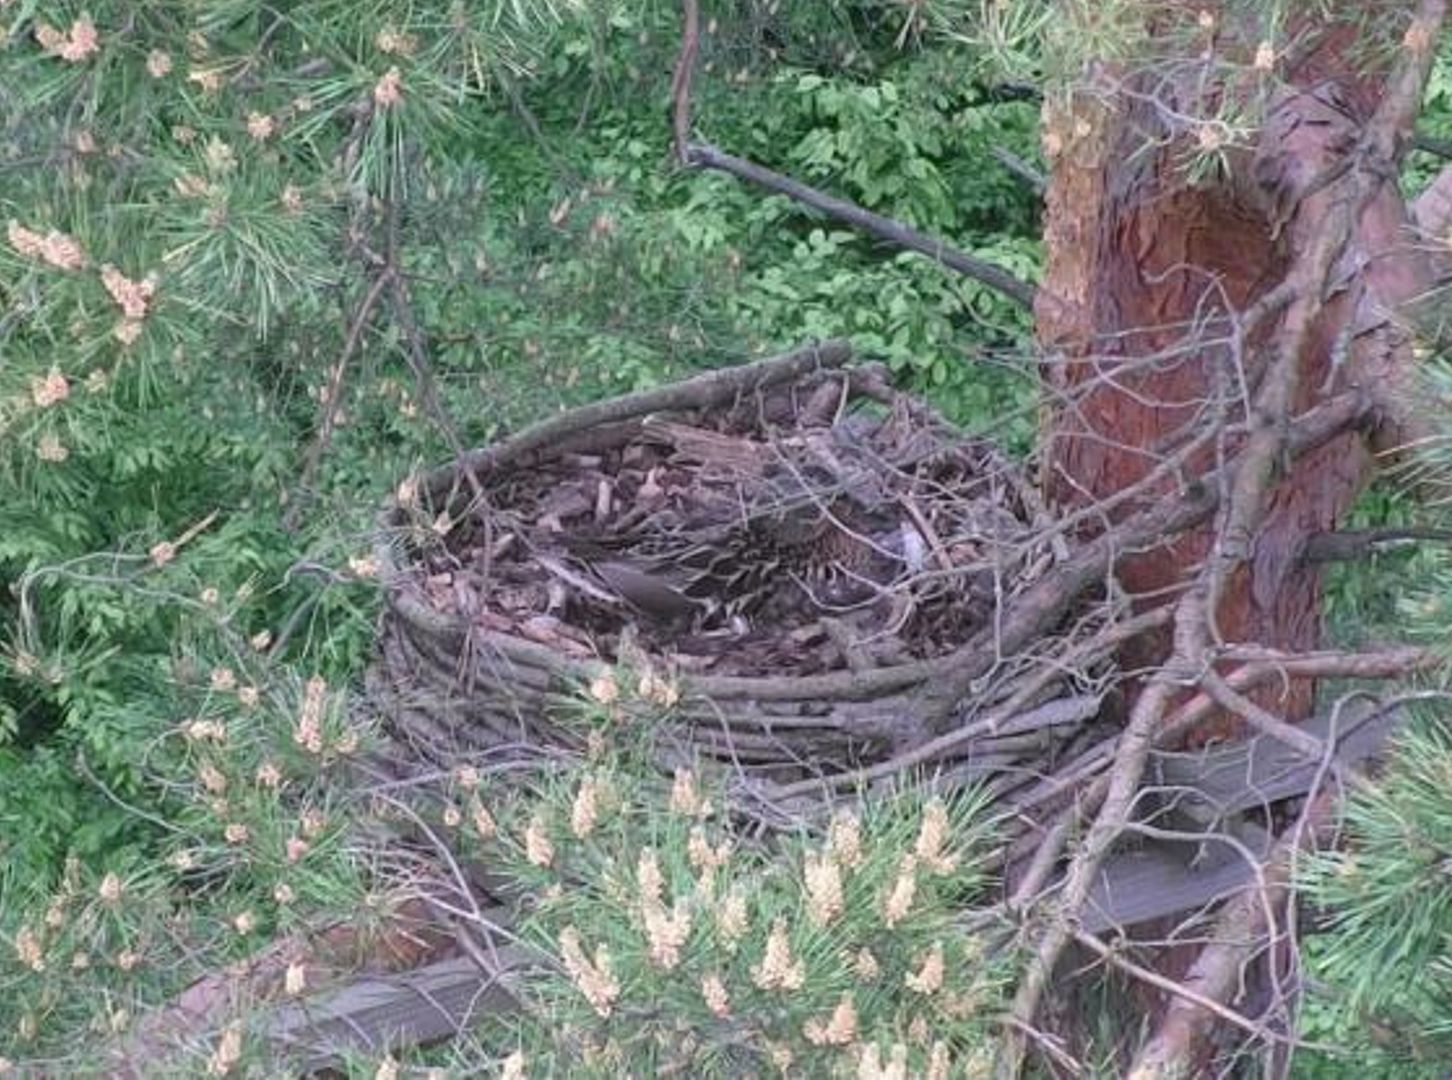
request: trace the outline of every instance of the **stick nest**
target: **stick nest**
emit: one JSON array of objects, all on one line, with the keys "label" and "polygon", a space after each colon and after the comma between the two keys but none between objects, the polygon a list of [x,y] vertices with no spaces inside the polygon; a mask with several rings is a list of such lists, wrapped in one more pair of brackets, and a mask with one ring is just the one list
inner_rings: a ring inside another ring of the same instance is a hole
[{"label": "stick nest", "polygon": [[[703,754],[782,780],[858,769],[913,753],[956,724],[1042,705],[1063,686],[1027,684],[1011,662],[986,672],[970,701],[933,699],[933,686],[976,642],[990,648],[996,618],[1043,575],[1063,550],[1020,469],[987,440],[959,433],[919,400],[893,390],[881,365],[846,366],[847,348],[830,343],[751,366],[707,374],[670,387],[575,410],[407,485],[386,512],[379,555],[390,581],[390,607],[374,687],[387,695],[396,727],[426,756],[438,758],[510,742],[578,747],[582,701],[624,713],[671,715],[663,758],[680,762]],[[991,745],[969,756],[994,758]]]}]

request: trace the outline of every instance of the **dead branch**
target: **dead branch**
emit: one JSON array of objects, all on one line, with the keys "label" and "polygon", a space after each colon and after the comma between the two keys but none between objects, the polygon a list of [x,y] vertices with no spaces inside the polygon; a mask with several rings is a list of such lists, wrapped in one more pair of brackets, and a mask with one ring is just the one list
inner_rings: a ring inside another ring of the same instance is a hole
[{"label": "dead branch", "polygon": [[1010,298],[1027,310],[1033,309],[1037,288],[1001,267],[960,250],[939,239],[929,237],[902,223],[865,209],[851,202],[827,194],[780,173],[727,153],[712,145],[693,143],[686,147],[685,164],[722,171],[793,199],[865,232],[902,248],[917,252]]},{"label": "dead branch", "polygon": [[1047,187],[1047,179],[1039,170],[1022,158],[1001,146],[995,146],[991,148],[991,155],[1007,170],[1029,187],[1037,196],[1042,197]]},{"label": "dead branch", "polygon": [[697,0],[683,0],[683,27],[681,47],[673,74],[671,90],[673,109],[674,152],[678,163],[684,166],[688,164],[688,149],[691,114],[691,87],[695,60],[699,45],[699,12]]},{"label": "dead branch", "polygon": [[1412,526],[1326,532],[1315,534],[1308,538],[1301,557],[1303,562],[1311,564],[1359,559],[1389,551],[1400,551],[1415,547],[1420,540],[1441,543],[1452,543],[1452,530]]},{"label": "dead branch", "polygon": [[333,366],[324,393],[323,412],[314,438],[306,454],[295,495],[283,521],[284,528],[296,528],[302,513],[306,493],[310,490],[335,429],[343,395],[344,381],[349,362],[359,347],[363,331],[384,290],[393,277],[393,268],[385,268],[377,273],[359,304],[349,325],[341,354]]}]

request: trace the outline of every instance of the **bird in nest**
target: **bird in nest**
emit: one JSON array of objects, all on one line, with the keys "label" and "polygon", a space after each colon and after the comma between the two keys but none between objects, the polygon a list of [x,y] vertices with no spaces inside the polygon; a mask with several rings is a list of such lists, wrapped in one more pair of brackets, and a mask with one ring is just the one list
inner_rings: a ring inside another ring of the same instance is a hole
[{"label": "bird in nest", "polygon": [[680,538],[659,545],[611,544],[575,537],[563,539],[563,550],[537,556],[540,565],[577,592],[602,603],[624,606],[639,617],[667,626],[736,625],[770,607],[773,615],[790,615],[791,609],[806,606],[805,615],[869,602],[905,573],[922,568],[924,544],[918,531],[908,521],[862,531],[847,526],[834,513],[816,511],[811,519],[801,514],[763,516],[732,524],[691,540]]}]

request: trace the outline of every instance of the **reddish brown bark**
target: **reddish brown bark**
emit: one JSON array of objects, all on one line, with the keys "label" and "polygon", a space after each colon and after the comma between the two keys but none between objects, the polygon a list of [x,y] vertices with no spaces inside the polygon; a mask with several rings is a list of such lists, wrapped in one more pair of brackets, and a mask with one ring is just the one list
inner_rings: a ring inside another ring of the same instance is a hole
[{"label": "reddish brown bark", "polygon": [[[1254,151],[1231,151],[1228,176],[1196,186],[1184,174],[1189,139],[1168,137],[1161,113],[1143,97],[1112,96],[1116,108],[1087,95],[1045,108],[1045,142],[1054,165],[1046,200],[1047,270],[1037,316],[1041,342],[1049,352],[1044,487],[1056,505],[1082,509],[1146,480],[1178,443],[1215,426],[1217,392],[1232,423],[1245,421],[1224,315],[1247,310],[1278,286],[1325,219],[1312,183],[1325,169],[1344,160],[1383,92],[1380,76],[1349,74],[1366,64],[1354,51],[1355,27],[1325,30],[1282,76],[1286,84]],[[1308,535],[1334,527],[1365,483],[1372,460],[1360,435],[1349,433],[1301,460],[1271,492],[1248,558],[1228,580],[1214,618],[1222,639],[1296,650],[1315,647],[1321,628],[1321,571],[1298,558]],[[1407,211],[1393,183],[1387,183],[1359,219],[1347,265],[1348,286],[1328,299],[1317,315],[1303,352],[1294,411],[1301,412],[1348,379],[1384,379],[1404,361],[1405,335],[1385,318],[1429,280],[1427,270],[1410,241]],[[1161,600],[1207,556],[1214,541],[1214,525],[1127,558],[1117,579],[1141,608]],[[1156,500],[1172,496],[1215,463],[1214,441],[1087,526],[1092,531]],[[1261,690],[1256,703],[1293,720],[1310,709],[1314,683],[1299,679]],[[1274,353],[1279,316],[1248,336],[1239,364],[1252,388]],[[1139,641],[1122,658],[1131,669],[1149,668],[1170,653],[1169,632]],[[1206,103],[1171,99],[1180,91],[1140,77],[1138,89],[1185,113],[1203,113]],[[1231,734],[1237,725],[1220,717],[1200,729],[1193,742]],[[1350,357],[1331,379],[1332,357],[1339,349]],[[1341,331],[1349,321],[1359,330],[1350,346]],[[1367,333],[1372,309],[1382,318],[1380,331]]]}]

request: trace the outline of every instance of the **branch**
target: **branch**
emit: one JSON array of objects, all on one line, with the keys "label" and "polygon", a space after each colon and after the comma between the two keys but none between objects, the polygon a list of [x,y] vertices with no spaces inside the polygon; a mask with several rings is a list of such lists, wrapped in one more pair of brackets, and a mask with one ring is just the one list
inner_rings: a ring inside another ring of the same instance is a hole
[{"label": "branch", "polygon": [[991,148],[991,155],[1010,172],[1021,180],[1034,191],[1037,196],[1042,197],[1047,187],[1047,179],[1041,172],[1028,162],[1005,148],[1000,146],[995,146]]},{"label": "branch", "polygon": [[671,91],[673,106],[674,151],[677,161],[682,165],[688,165],[688,150],[691,104],[691,85],[695,59],[699,44],[699,13],[697,0],[683,0],[683,34],[681,48],[674,70]]},{"label": "branch", "polygon": [[897,246],[920,253],[1005,295],[1027,310],[1032,310],[1037,288],[999,266],[961,251],[940,240],[929,237],[902,223],[867,210],[853,203],[827,194],[780,173],[727,153],[709,144],[691,144],[685,147],[684,162],[691,166],[719,170],[784,195]]},{"label": "branch", "polygon": [[1452,542],[1452,530],[1413,526],[1323,532],[1314,534],[1307,539],[1300,560],[1309,564],[1358,559],[1388,549],[1399,549],[1412,546],[1418,541]]},{"label": "branch", "polygon": [[1426,239],[1435,241],[1443,237],[1452,223],[1452,164],[1442,169],[1429,185],[1412,203],[1411,212],[1413,222],[1419,234]]},{"label": "branch", "polygon": [[305,457],[295,497],[283,520],[283,527],[291,531],[298,525],[303,509],[304,499],[314,480],[335,428],[343,394],[343,384],[348,364],[358,348],[364,328],[371,314],[394,275],[394,268],[390,266],[378,272],[355,312],[347,333],[341,355],[333,367],[325,392],[327,396],[318,429]]}]

